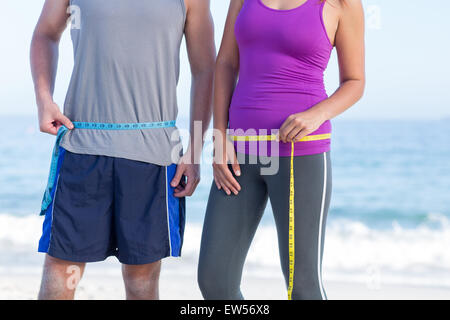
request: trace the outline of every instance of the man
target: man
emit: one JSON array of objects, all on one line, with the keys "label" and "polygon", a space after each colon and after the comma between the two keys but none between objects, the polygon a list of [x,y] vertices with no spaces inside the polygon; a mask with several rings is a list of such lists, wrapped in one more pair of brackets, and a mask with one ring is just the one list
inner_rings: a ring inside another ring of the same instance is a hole
[{"label": "man", "polygon": [[[114,254],[121,262],[127,299],[158,299],[158,283],[161,261],[166,256],[180,256],[184,226],[184,197],[192,195],[199,181],[199,161],[204,132],[210,122],[212,87],[215,52],[212,20],[208,0],[163,0],[141,1],[106,0],[46,0],[33,36],[31,48],[31,65],[37,100],[40,131],[61,137],[55,148],[55,157],[41,212],[45,217],[43,232],[38,249],[46,255],[39,299],[73,299],[77,282],[73,287],[73,270],[77,270],[81,278],[87,262],[101,261]],[[174,124],[177,114],[176,88],[179,72],[179,49],[184,34],[192,73],[191,116],[191,134],[189,147],[184,155],[175,160],[172,151],[179,143]],[[74,46],[74,69],[62,114],[52,98],[58,59],[58,43],[70,17],[72,21],[71,34]],[[202,132],[194,136],[193,121],[202,121]],[[199,141],[200,148],[194,148],[194,139]]]}]

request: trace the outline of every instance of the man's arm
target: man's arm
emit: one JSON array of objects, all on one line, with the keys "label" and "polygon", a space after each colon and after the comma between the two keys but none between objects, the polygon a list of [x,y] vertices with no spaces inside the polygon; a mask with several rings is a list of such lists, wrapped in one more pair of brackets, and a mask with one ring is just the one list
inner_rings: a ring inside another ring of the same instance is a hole
[{"label": "man's arm", "polygon": [[69,16],[67,9],[69,5],[69,0],[46,0],[43,9],[32,38],[31,49],[31,69],[35,88],[36,100],[38,108],[39,124],[40,130],[43,132],[56,135],[59,128],[64,125],[71,129],[73,125],[69,119],[62,114],[59,108],[53,101],[53,97],[58,59],[58,51],[59,41],[64,30]]},{"label": "man's arm", "polygon": [[[191,100],[190,129],[190,140],[188,150],[179,163],[176,174],[171,184],[178,187],[175,191],[175,196],[179,197],[190,196],[192,195],[200,180],[200,171],[199,166],[203,143],[203,136],[209,126],[212,112],[212,99],[214,68],[216,53],[214,41],[214,27],[212,17],[210,11],[210,0],[185,0],[187,15],[185,30],[185,35],[188,55],[191,68],[192,77]],[[203,125],[201,132],[195,132],[194,127],[194,122],[199,122]],[[186,186],[179,184],[184,174],[188,179]]]}]

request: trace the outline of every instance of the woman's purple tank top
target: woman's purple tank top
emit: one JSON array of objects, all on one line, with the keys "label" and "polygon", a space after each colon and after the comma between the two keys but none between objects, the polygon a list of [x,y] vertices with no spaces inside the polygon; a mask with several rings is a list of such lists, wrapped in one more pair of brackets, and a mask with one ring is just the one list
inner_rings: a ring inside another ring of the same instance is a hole
[{"label": "woman's purple tank top", "polygon": [[[268,136],[273,129],[278,130],[289,115],[307,110],[328,97],[325,90],[323,78],[333,47],[328,37],[323,21],[323,8],[325,1],[315,0],[308,0],[302,5],[290,10],[278,10],[270,8],[260,0],[245,0],[235,25],[235,34],[239,49],[240,61],[239,80],[234,92],[229,112],[229,128],[235,130],[241,129],[247,132],[243,135],[250,135],[254,129],[261,136],[261,129],[268,130]],[[330,139],[325,140],[299,142],[295,144],[294,156],[309,155],[330,151]],[[241,143],[236,144],[237,152],[254,154],[258,152],[254,143],[248,141],[245,146]],[[291,144],[280,142],[279,147],[279,156],[290,156]],[[327,121],[311,135],[331,133],[331,122]]]}]

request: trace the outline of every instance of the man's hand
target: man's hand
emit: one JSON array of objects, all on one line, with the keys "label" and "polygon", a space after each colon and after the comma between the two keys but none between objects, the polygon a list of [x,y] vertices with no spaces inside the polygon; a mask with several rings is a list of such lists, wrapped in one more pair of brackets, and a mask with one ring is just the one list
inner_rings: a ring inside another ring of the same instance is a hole
[{"label": "man's hand", "polygon": [[[212,108],[212,92],[215,61],[216,54],[214,38],[214,27],[212,17],[210,10],[210,0],[185,0],[186,10],[186,22],[184,31],[185,35],[186,45],[192,77],[191,88],[191,102],[190,123],[191,145],[193,149],[189,148],[179,163],[175,177],[170,185],[176,188],[174,195],[178,197],[191,196],[195,190],[200,181],[200,160],[195,161],[197,157],[200,157],[204,134],[208,127],[211,118]],[[200,122],[202,127],[200,131],[196,131],[195,122]],[[187,178],[187,185],[182,179],[184,174]],[[195,140],[198,144],[198,148],[196,148]]]},{"label": "man's hand", "polygon": [[279,139],[284,142],[298,142],[304,137],[317,130],[326,120],[324,116],[319,112],[310,108],[309,110],[295,114],[293,114],[287,118],[285,122],[282,125],[279,131]]},{"label": "man's hand", "polygon": [[[175,176],[171,182],[171,186],[175,188],[174,192],[174,196],[180,198],[188,196],[192,196],[200,181],[200,165],[194,163],[191,159],[190,153],[188,152],[181,158],[178,164]],[[183,179],[184,175],[187,179],[187,184]]]},{"label": "man's hand", "polygon": [[73,123],[65,116],[61,112],[57,104],[50,100],[47,102],[42,104],[38,109],[39,125],[40,131],[46,133],[54,135],[58,133],[59,128],[63,125],[69,129],[73,129],[74,127]]}]

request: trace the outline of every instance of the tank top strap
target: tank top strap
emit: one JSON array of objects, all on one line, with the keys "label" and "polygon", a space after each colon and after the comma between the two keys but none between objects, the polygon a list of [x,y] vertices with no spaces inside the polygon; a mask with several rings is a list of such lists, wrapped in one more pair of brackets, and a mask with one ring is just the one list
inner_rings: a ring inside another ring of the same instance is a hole
[{"label": "tank top strap", "polygon": [[321,13],[325,4],[326,0],[307,0],[307,1],[305,4],[308,9],[314,11]]}]

